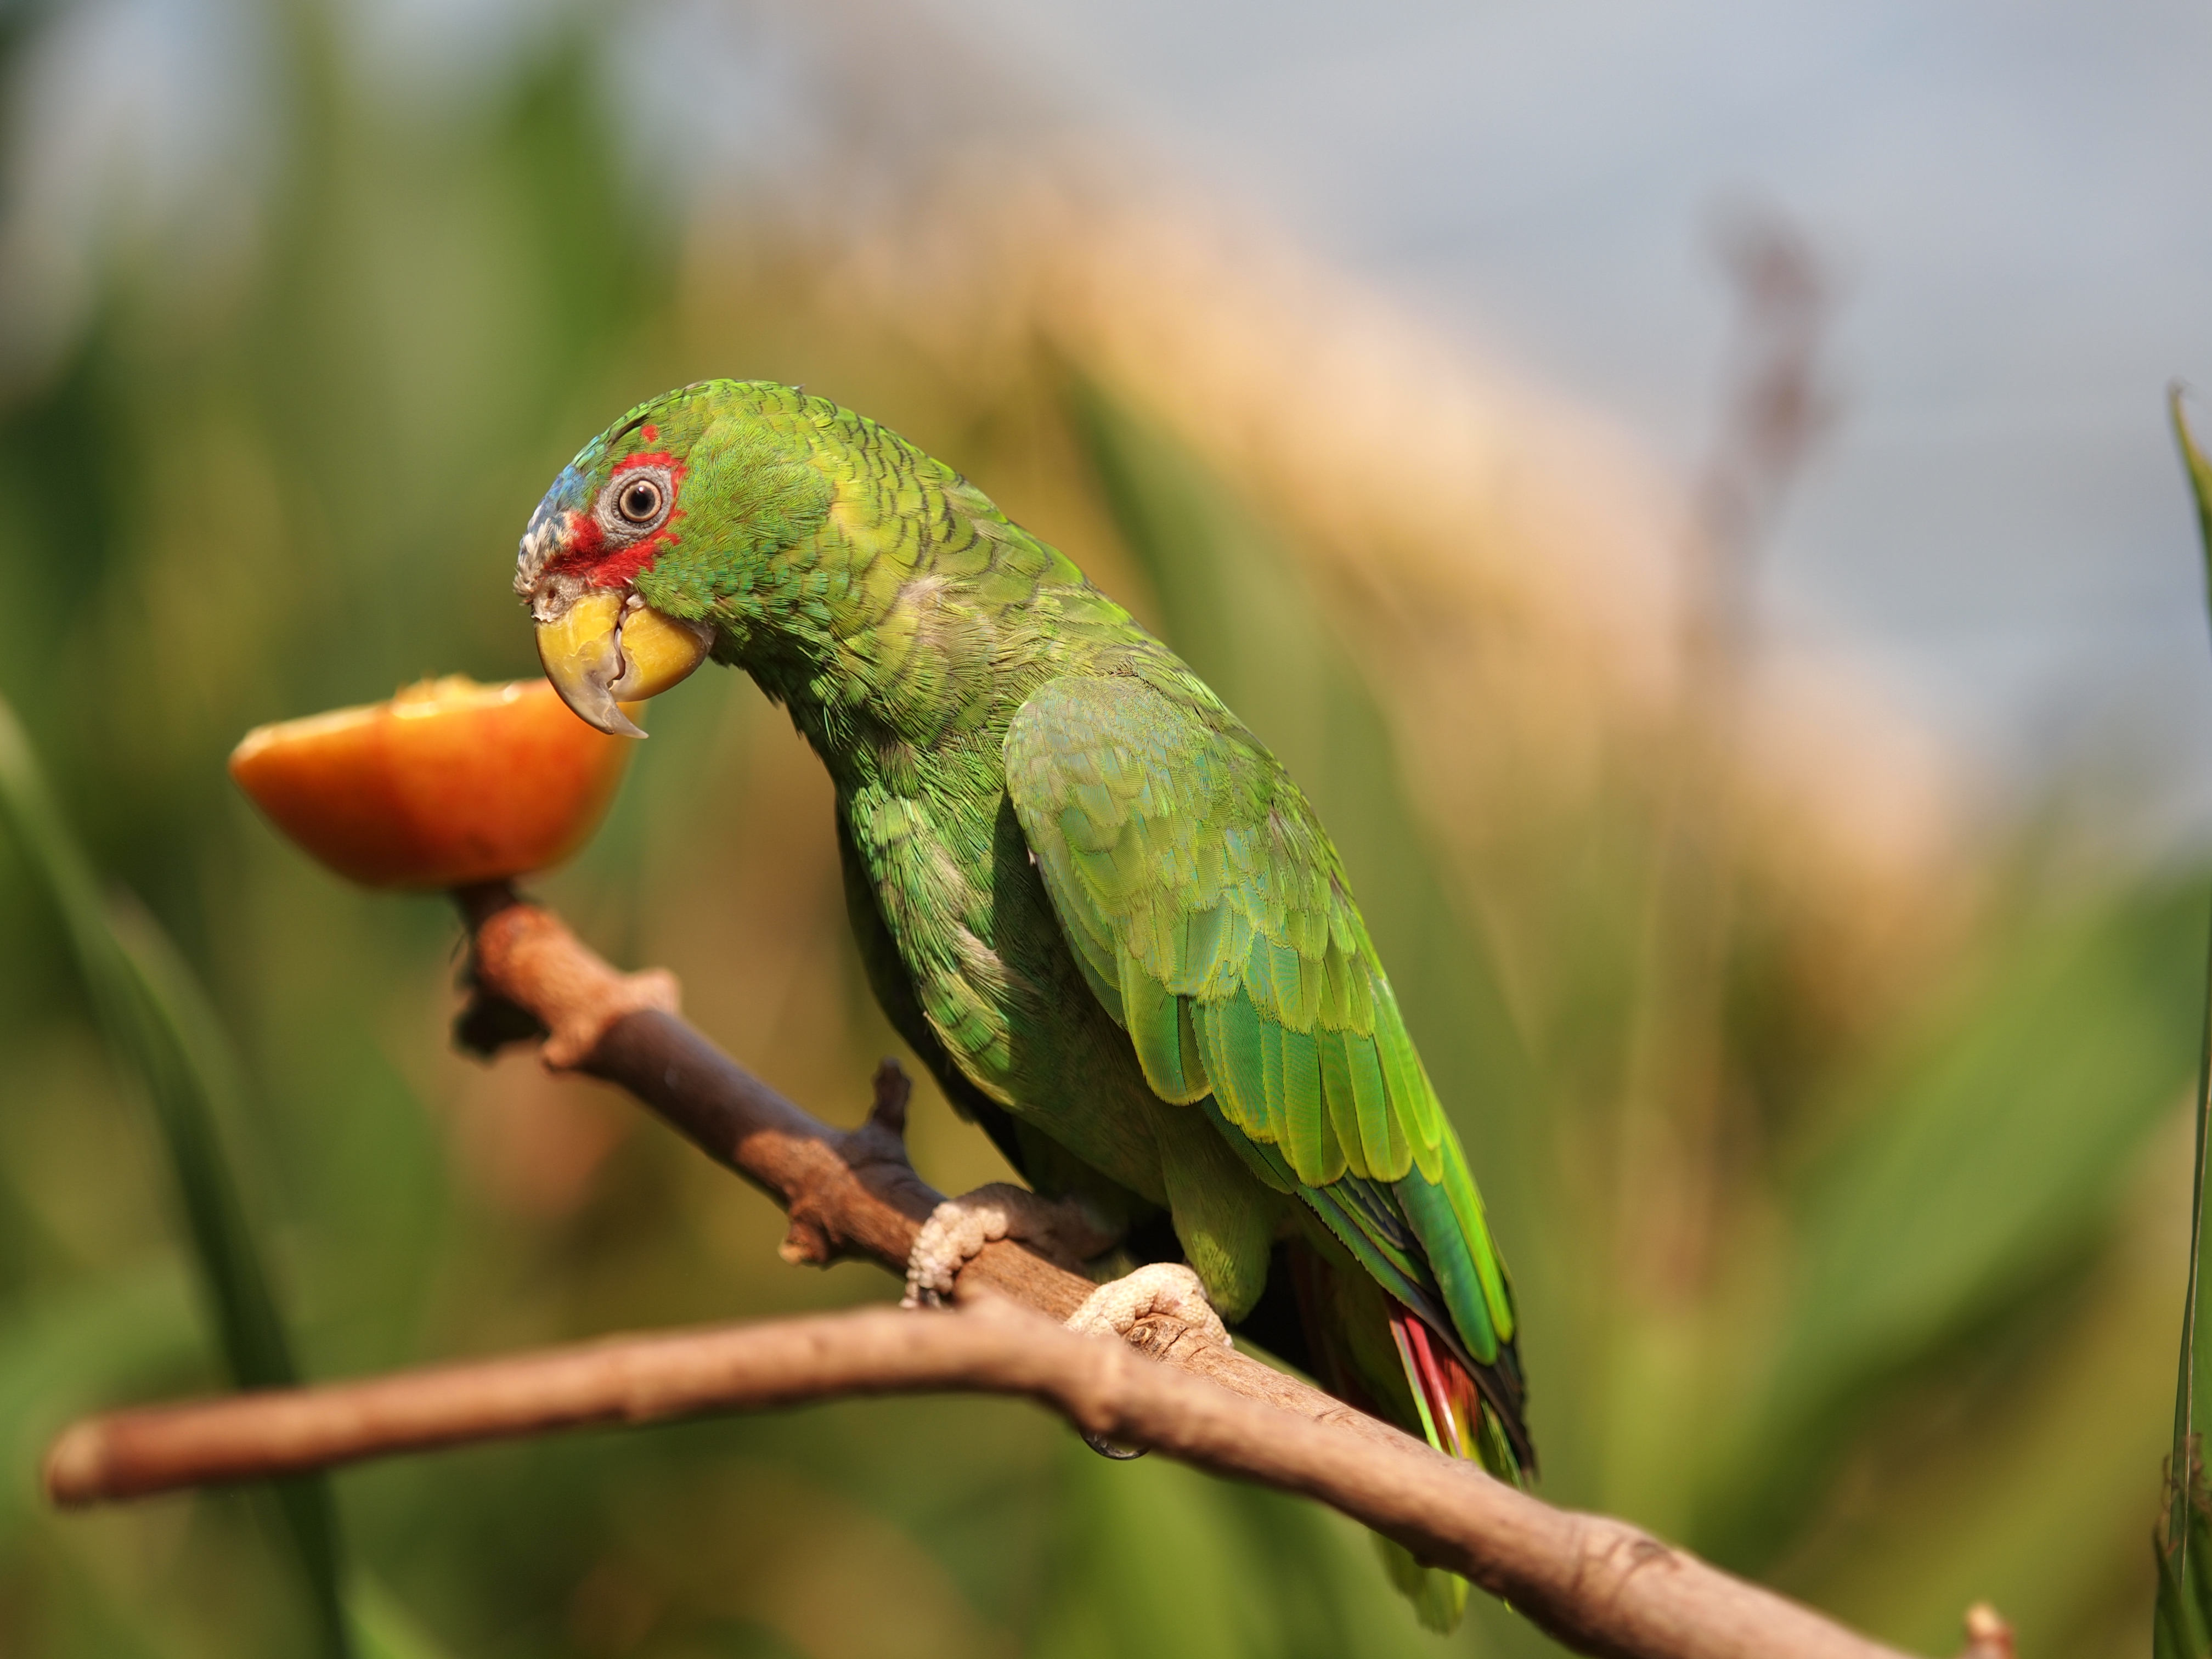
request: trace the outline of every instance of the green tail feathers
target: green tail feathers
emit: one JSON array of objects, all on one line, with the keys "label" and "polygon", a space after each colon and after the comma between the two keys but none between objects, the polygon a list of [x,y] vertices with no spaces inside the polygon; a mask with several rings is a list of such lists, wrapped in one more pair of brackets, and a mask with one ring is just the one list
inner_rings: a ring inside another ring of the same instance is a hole
[{"label": "green tail feathers", "polygon": [[[1492,1476],[1524,1488],[1534,1475],[1533,1462],[1518,1453],[1527,1438],[1516,1420],[1509,1430],[1491,1395],[1509,1387],[1518,1399],[1517,1373],[1477,1375],[1457,1341],[1442,1334],[1443,1313],[1431,1293],[1416,1307],[1381,1287],[1362,1261],[1339,1252],[1334,1242],[1314,1239],[1293,1245],[1285,1255],[1316,1380],[1338,1397],[1421,1438],[1438,1451],[1478,1462]],[[1377,1538],[1394,1584],[1408,1596],[1424,1625],[1443,1632],[1456,1626],[1467,1604],[1467,1583],[1446,1569],[1425,1567],[1398,1546]]]},{"label": "green tail feathers", "polygon": [[[1416,1312],[1395,1304],[1389,1314],[1390,1331],[1424,1436],[1435,1449],[1480,1462],[1492,1476],[1525,1488],[1531,1476],[1498,1414],[1457,1356]],[[1423,1566],[1399,1545],[1377,1538],[1395,1585],[1411,1600],[1423,1625],[1449,1633],[1463,1616],[1468,1590],[1467,1581],[1449,1571]]]},{"label": "green tail feathers", "polygon": [[1402,1546],[1378,1534],[1371,1534],[1392,1584],[1413,1603],[1417,1617],[1426,1629],[1446,1635],[1456,1629],[1464,1614],[1469,1590],[1468,1582],[1454,1572],[1421,1565]]}]

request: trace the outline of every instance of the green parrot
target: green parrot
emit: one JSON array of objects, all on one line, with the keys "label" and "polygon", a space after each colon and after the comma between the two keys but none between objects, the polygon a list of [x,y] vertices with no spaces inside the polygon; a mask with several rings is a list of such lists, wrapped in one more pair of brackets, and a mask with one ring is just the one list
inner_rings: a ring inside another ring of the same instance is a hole
[{"label": "green parrot", "polygon": [[[586,446],[543,497],[521,541],[515,587],[529,602],[547,675],[578,714],[606,732],[637,733],[617,705],[673,685],[709,653],[780,701],[830,774],[848,914],[872,987],[901,1037],[1040,1194],[1078,1201],[1121,1235],[1127,1261],[1186,1262],[1226,1323],[1312,1375],[1334,1395],[1520,1485],[1534,1477],[1512,1293],[1462,1151],[1414,1048],[1332,842],[1283,766],[1194,672],[1050,545],[1009,520],[969,480],[866,417],[778,383],[712,380],[642,404]],[[1467,1586],[1386,1545],[1395,1579],[1437,1628],[1457,1621]]]}]

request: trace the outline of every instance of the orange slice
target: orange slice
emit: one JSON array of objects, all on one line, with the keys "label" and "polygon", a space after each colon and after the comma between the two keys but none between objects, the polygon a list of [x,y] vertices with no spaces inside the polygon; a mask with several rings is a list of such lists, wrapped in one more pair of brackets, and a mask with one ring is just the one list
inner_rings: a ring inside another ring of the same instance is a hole
[{"label": "orange slice", "polygon": [[229,757],[230,775],[264,813],[295,843],[337,873],[368,886],[433,890],[513,876],[556,864],[576,851],[596,828],[619,781],[632,743],[595,730],[572,714],[544,679],[489,686],[450,675],[404,688],[389,702],[265,726],[249,732]]}]

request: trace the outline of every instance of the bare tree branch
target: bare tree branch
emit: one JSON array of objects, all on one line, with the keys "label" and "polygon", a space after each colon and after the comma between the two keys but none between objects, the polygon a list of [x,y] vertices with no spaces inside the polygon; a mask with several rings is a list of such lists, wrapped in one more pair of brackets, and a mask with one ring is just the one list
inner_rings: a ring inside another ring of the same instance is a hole
[{"label": "bare tree branch", "polygon": [[653,1420],[710,1409],[755,1409],[864,1395],[952,1391],[1024,1395],[1048,1403],[1088,1432],[1155,1449],[1204,1468],[1316,1498],[1468,1577],[1584,1653],[1711,1659],[1899,1659],[1896,1654],[1773,1594],[1740,1582],[1617,1521],[1558,1510],[1402,1436],[1370,1442],[1229,1393],[1144,1358],[1120,1343],[1074,1335],[996,1297],[977,1297],[951,1316],[877,1310],[622,1340],[348,1384],[118,1413],[75,1425],[57,1443],[46,1466],[49,1491],[63,1504],[299,1471],[372,1455],[594,1422]]},{"label": "bare tree branch", "polygon": [[[960,1276],[953,1315],[877,1311],[629,1338],[344,1383],[118,1413],[76,1423],[58,1437],[45,1465],[48,1495],[68,1506],[285,1474],[381,1455],[595,1423],[641,1421],[872,1395],[956,1390],[1024,1395],[1050,1405],[1089,1434],[1155,1449],[1206,1469],[1315,1498],[1471,1579],[1580,1652],[1647,1659],[1901,1659],[1898,1654],[1775,1594],[1738,1580],[1621,1522],[1548,1506],[1164,1315],[1140,1321],[1127,1345],[1073,1334],[1057,1326],[1095,1287],[1013,1243],[991,1244]],[[580,944],[557,918],[499,884],[459,895],[472,933],[474,1000],[458,1028],[463,1042],[483,1051],[526,1034],[544,1035],[546,1063],[619,1083],[704,1150],[783,1204],[793,1221],[781,1253],[794,1263],[865,1256],[901,1273],[919,1225],[939,1200],[904,1154],[905,1077],[891,1061],[879,1069],[869,1119],[852,1132],[825,1126],[749,1074],[675,1014],[675,982],[666,975],[620,975]],[[2009,1632],[1978,1607],[1968,1650],[1978,1659],[2008,1652]]]}]

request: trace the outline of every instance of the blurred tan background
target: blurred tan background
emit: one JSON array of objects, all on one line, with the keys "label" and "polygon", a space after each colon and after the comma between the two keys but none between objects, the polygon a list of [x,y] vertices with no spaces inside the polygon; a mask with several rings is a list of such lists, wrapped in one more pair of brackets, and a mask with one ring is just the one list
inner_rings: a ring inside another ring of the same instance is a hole
[{"label": "blurred tan background", "polygon": [[[222,757],[252,724],[380,696],[425,672],[533,673],[509,560],[530,507],[578,445],[636,398],[714,374],[784,378],[867,411],[958,466],[1170,639],[1287,760],[1335,835],[1424,1054],[1468,1143],[1517,1279],[1547,1498],[1624,1514],[1907,1646],[1949,1651],[1968,1601],[1996,1601],[2031,1654],[2141,1652],[2183,1266],[2204,900],[2192,866],[2063,769],[2010,808],[1996,772],[1840,647],[1776,631],[1756,595],[1774,524],[1828,437],[1851,358],[1827,329],[1835,274],[1786,219],[1741,219],[1693,453],[1640,445],[1629,421],[1484,350],[1255,204],[1169,177],[1145,142],[1056,113],[1055,82],[923,11],[888,3],[480,9],[471,29],[410,33],[318,0],[137,0],[3,9],[9,188],[0,238],[0,568],[15,618],[0,678],[96,869],[142,899],[210,993],[242,1079],[221,1133],[304,1370],[320,1377],[627,1328],[884,1298],[880,1273],[782,1267],[775,1212],[604,1089],[448,1052],[457,925],[439,902],[350,892],[282,843],[228,786]],[[900,1401],[469,1451],[347,1473],[334,1482],[362,1651],[404,1656],[1376,1655],[1546,1646],[1495,1606],[1448,1642],[1419,1632],[1355,1528],[1155,1461],[1109,1465],[1039,1413],[989,1401]],[[38,1451],[61,1421],[104,1404],[222,1386],[224,1373],[142,1091],[104,1042],[34,862],[0,839],[0,1650],[43,1655],[280,1655],[308,1650],[306,1603],[270,1511],[233,1494],[57,1518],[33,1495]],[[713,671],[660,702],[610,823],[577,864],[536,884],[608,956],[676,970],[695,1021],[825,1117],[857,1120],[889,1035],[852,958],[819,765],[745,680]],[[985,1141],[932,1097],[916,1110],[915,1161],[947,1190],[1000,1173]],[[2186,523],[2178,469],[2151,509]]]}]

